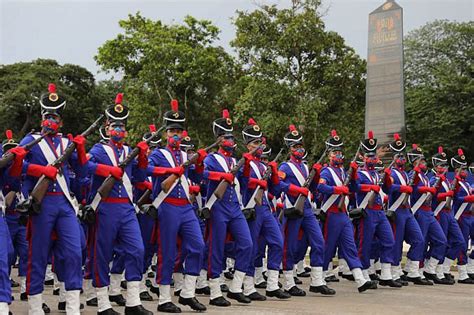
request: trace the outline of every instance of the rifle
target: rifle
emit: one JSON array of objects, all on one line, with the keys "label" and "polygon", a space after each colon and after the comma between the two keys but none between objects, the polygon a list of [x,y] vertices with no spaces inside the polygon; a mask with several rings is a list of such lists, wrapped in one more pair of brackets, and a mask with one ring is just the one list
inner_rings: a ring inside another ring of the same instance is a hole
[{"label": "rifle", "polygon": [[[4,168],[5,167],[13,160],[15,156],[12,152],[7,152],[1,157],[0,162],[0,168]],[[43,134],[39,137],[24,145],[22,147],[27,151],[32,150],[30,149],[44,139],[44,137],[50,134],[49,130]]]},{"label": "rifle", "polygon": [[[409,180],[410,181],[406,184],[409,186],[413,186],[415,178],[417,175],[417,174],[413,169],[413,173]],[[406,206],[408,205],[408,201],[409,195],[405,193],[404,199],[402,203],[402,204]],[[416,167],[421,159],[422,158],[418,158],[413,162],[417,162],[417,165],[415,166],[414,164],[414,167]]]},{"label": "rifle", "polygon": [[[296,214],[302,217],[304,212],[304,205],[307,198],[307,197],[303,195],[299,195],[294,205],[295,211],[296,209]],[[308,188],[316,175],[316,171],[315,169],[311,169],[311,170],[303,186],[303,187]],[[316,163],[319,164],[321,163],[326,155],[328,148],[327,146]]]},{"label": "rifle", "polygon": [[[460,167],[456,173],[456,175],[452,182],[451,181],[450,191],[455,191],[457,186],[458,186],[458,178],[462,170],[462,167]],[[447,196],[446,198],[446,202],[445,207],[450,210],[452,209],[452,198],[451,196]]]},{"label": "rifle", "polygon": [[[375,192],[371,190],[369,193],[370,194],[369,199],[367,204],[370,209],[373,205],[375,201],[375,196],[376,196]],[[384,183],[386,174],[384,171],[380,178],[379,183]],[[395,161],[393,159],[392,161],[388,166],[389,170],[393,165]]]},{"label": "rifle", "polygon": [[[226,191],[229,184],[226,180],[221,180],[214,192],[214,194],[219,200],[222,199]],[[230,173],[231,173],[235,176],[239,170],[244,164],[246,159],[242,157],[238,162],[229,172]],[[259,146],[248,152],[252,155],[254,155],[259,148],[261,147]]]},{"label": "rifle", "polygon": [[[116,182],[116,178],[110,175],[103,181],[103,182],[99,188],[98,187],[97,193],[100,195],[102,199],[108,197]],[[128,164],[134,160],[138,156],[140,149],[135,147],[121,163],[117,166],[124,170]],[[152,139],[161,132],[165,128],[163,126],[154,132],[145,140],[146,144],[149,144]]]},{"label": "rifle", "polygon": [[[443,174],[437,175],[437,177],[435,183],[434,182],[433,187],[437,188],[440,185],[441,181],[441,176],[439,175],[443,175],[447,173],[445,171]],[[426,200],[426,202],[427,202],[431,203],[433,195],[430,193],[429,192]]]},{"label": "rifle", "polygon": [[[176,174],[172,174],[166,178],[161,184],[162,191],[163,190],[166,194],[170,190],[172,186],[179,178]],[[186,169],[188,167],[192,164],[194,164],[199,156],[199,154],[195,153],[186,161],[181,164],[182,167]],[[215,147],[221,142],[221,138],[219,136],[218,140],[204,149],[207,153],[208,152]]]},{"label": "rifle", "polygon": [[[255,201],[257,205],[261,206],[263,202],[263,198],[264,190],[259,186],[256,187],[257,191],[255,194]],[[268,180],[272,174],[272,171],[270,167],[267,167],[267,168],[265,172],[262,177],[263,180]],[[277,162],[281,155],[284,149],[282,148],[281,148],[277,155],[273,160],[272,162]]]},{"label": "rifle", "polygon": [[[42,201],[48,190],[50,184],[53,180],[42,175],[30,195],[33,201],[33,204],[39,205]],[[76,147],[75,143],[71,142],[60,157],[59,157],[50,165],[59,169],[62,167],[63,163],[67,162],[71,155],[74,151]],[[104,116],[103,114],[98,117],[81,135],[86,138],[88,136],[99,127],[101,121]]]},{"label": "rifle", "polygon": [[[353,171],[355,171],[351,168],[349,168],[346,177],[344,181],[343,186],[348,186],[353,175]],[[342,210],[344,203],[345,199],[345,195],[341,195],[338,204],[338,209]],[[354,156],[351,161],[351,164],[356,161],[360,153],[361,147],[360,143]]]}]

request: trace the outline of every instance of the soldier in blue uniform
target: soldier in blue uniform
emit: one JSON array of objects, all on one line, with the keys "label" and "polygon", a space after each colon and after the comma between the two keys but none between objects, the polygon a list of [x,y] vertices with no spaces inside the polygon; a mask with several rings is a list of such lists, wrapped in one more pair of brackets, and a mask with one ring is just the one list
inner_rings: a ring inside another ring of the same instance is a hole
[{"label": "soldier in blue uniform", "polygon": [[[179,235],[182,241],[184,257],[182,258],[185,267],[183,271],[185,275],[182,289],[178,300],[180,304],[189,306],[195,311],[203,311],[207,308],[195,298],[195,291],[196,281],[201,269],[201,254],[203,250],[204,243],[198,220],[194,212],[194,208],[190,201],[190,195],[188,177],[199,183],[202,172],[202,162],[206,154],[204,150],[199,150],[200,156],[197,161],[195,169],[185,169],[182,165],[188,158],[185,152],[180,149],[185,120],[184,112],[179,111],[177,100],[172,100],[171,105],[172,109],[164,114],[167,142],[166,147],[155,149],[149,156],[150,167],[149,171],[153,178],[153,206],[158,210],[158,228],[156,232],[158,245],[156,281],[160,286],[160,291],[158,311],[176,313],[181,312],[180,308],[171,302],[170,285],[177,255],[177,248],[176,243]],[[176,175],[177,179],[166,193],[162,188],[161,183],[171,175]]]},{"label": "soldier in blue uniform", "polygon": [[376,282],[366,280],[362,272],[362,265],[359,259],[357,250],[354,239],[354,229],[344,204],[341,210],[338,208],[339,198],[345,198],[344,192],[348,193],[347,188],[343,184],[346,175],[342,165],[343,159],[339,157],[343,156],[343,142],[334,129],[331,136],[326,142],[329,154],[329,165],[323,168],[320,175],[318,190],[323,196],[322,208],[324,220],[323,225],[323,233],[325,240],[324,269],[327,272],[329,264],[336,252],[336,247],[344,254],[344,258],[348,265],[357,284],[359,292],[377,288]]},{"label": "soldier in blue uniform", "polygon": [[359,222],[358,227],[359,258],[360,258],[365,278],[369,281],[368,271],[370,264],[370,255],[374,237],[378,238],[380,246],[380,252],[381,272],[379,285],[400,288],[401,284],[393,280],[391,272],[391,265],[393,262],[392,250],[395,243],[391,228],[384,211],[383,206],[383,199],[380,194],[380,177],[375,168],[379,159],[377,155],[377,139],[374,138],[372,131],[368,131],[368,138],[360,143],[364,156],[364,167],[357,169],[357,164],[353,163],[351,166],[355,175],[351,180],[351,190],[356,192],[356,200],[357,208],[362,209],[363,215]]},{"label": "soldier in blue uniform", "polygon": [[312,205],[307,197],[305,201],[303,215],[293,216],[289,213],[294,211],[293,206],[300,194],[308,197],[310,190],[315,194],[318,183],[321,165],[317,164],[312,166],[317,173],[309,188],[303,187],[309,172],[308,166],[302,160],[305,155],[305,149],[303,143],[303,137],[294,125],[289,125],[289,131],[284,137],[284,141],[290,151],[290,159],[280,165],[279,173],[282,190],[285,194],[285,203],[287,215],[284,216],[282,227],[284,237],[283,260],[283,272],[285,279],[284,289],[293,296],[305,296],[306,292],[296,286],[293,274],[293,268],[297,261],[297,245],[298,237],[301,232],[306,234],[311,249],[310,256],[311,273],[310,291],[316,293],[320,293],[324,295],[334,295],[335,291],[327,286],[323,274],[324,246],[324,240],[319,223],[312,211]]},{"label": "soldier in blue uniform", "polygon": [[[143,141],[137,145],[139,153],[137,158],[122,169],[118,165],[127,157],[132,149],[123,143],[127,135],[126,122],[129,112],[127,107],[123,103],[123,96],[119,92],[114,103],[105,110],[107,118],[106,127],[107,136],[111,137],[108,143],[96,143],[89,152],[88,170],[92,175],[91,194],[91,207],[96,211],[94,233],[94,241],[92,254],[93,266],[93,284],[97,291],[98,309],[98,314],[119,314],[111,308],[107,288],[110,282],[109,273],[109,264],[112,259],[114,247],[118,246],[125,254],[125,277],[127,281],[127,289],[125,314],[153,314],[141,305],[139,294],[139,287],[142,276],[144,250],[133,200],[133,183],[142,181],[146,177],[148,145]],[[112,176],[117,179],[108,197],[102,198],[97,191],[108,176]]]}]

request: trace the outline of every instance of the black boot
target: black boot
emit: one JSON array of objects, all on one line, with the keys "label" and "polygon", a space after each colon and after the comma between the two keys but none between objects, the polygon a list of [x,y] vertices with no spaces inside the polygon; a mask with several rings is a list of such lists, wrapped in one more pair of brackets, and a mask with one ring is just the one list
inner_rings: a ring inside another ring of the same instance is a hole
[{"label": "black boot", "polygon": [[168,302],[160,305],[158,305],[157,309],[159,312],[174,313],[181,313],[181,308],[180,308],[171,302]]},{"label": "black boot", "polygon": [[224,277],[229,280],[233,280],[234,276],[234,275],[231,271],[228,271],[224,272]]},{"label": "black boot", "polygon": [[225,284],[221,284],[220,286],[221,292],[225,293],[228,292],[229,292],[229,286],[228,288],[227,284],[223,283]]},{"label": "black boot", "polygon": [[299,288],[296,285],[294,286],[288,290],[286,290],[284,291],[288,293],[292,296],[306,296],[306,292],[303,290]]},{"label": "black boot", "polygon": [[284,291],[280,289],[276,289],[278,290],[268,291],[266,291],[266,296],[269,297],[275,297],[279,299],[287,299],[291,298],[291,295],[287,292]]},{"label": "black boot", "polygon": [[267,288],[267,283],[268,282],[264,281],[260,283],[255,285],[255,289],[256,288],[264,289]]},{"label": "black boot", "polygon": [[150,311],[144,308],[143,305],[136,305],[138,306],[129,307],[125,307],[125,315],[153,315],[153,312]]},{"label": "black boot", "polygon": [[407,281],[412,282],[417,285],[433,285],[433,282],[430,281],[426,279],[424,279],[420,277],[408,277],[407,275]]},{"label": "black boot", "polygon": [[53,290],[53,295],[58,296],[59,296],[60,290],[59,288]]},{"label": "black boot", "polygon": [[408,286],[409,284],[407,281],[403,280],[401,278],[394,280],[399,283],[403,286]]},{"label": "black boot", "polygon": [[326,285],[322,285],[318,286],[310,286],[309,291],[315,293],[320,293],[323,295],[335,295],[336,293],[336,291],[335,290],[330,288]]},{"label": "black boot", "polygon": [[254,292],[249,295],[247,295],[248,298],[253,301],[265,301],[266,299],[267,298],[263,295],[262,295],[256,291],[257,292]]},{"label": "black boot", "polygon": [[218,297],[210,300],[209,304],[212,305],[220,307],[227,307],[231,305],[231,302],[227,300],[222,296],[220,296]]},{"label": "black boot", "polygon": [[196,288],[195,291],[196,294],[205,295],[209,296],[210,294],[210,287],[208,286],[201,288]]},{"label": "black boot", "polygon": [[[58,305],[58,310],[61,311],[66,311],[66,302],[59,302]],[[84,304],[81,303],[80,306],[80,310],[83,310],[84,308]]]},{"label": "black boot", "polygon": [[175,294],[173,295],[179,297],[181,292],[181,290],[177,290],[176,291],[175,290],[173,294]]},{"label": "black boot", "polygon": [[467,278],[463,280],[458,279],[458,283],[463,284],[474,284],[474,279],[472,279],[468,277],[469,278]]},{"label": "black boot", "polygon": [[474,273],[468,273],[469,278],[474,279]]},{"label": "black boot", "polygon": [[355,281],[354,276],[351,274],[346,274],[342,273],[341,277],[347,280],[351,281]]},{"label": "black boot", "polygon": [[298,285],[303,283],[299,278],[295,277],[294,278],[295,285],[296,283]]},{"label": "black boot", "polygon": [[234,293],[230,291],[228,293],[227,291],[227,296],[229,299],[233,299],[239,302],[239,303],[243,303],[247,304],[251,303],[251,299],[247,297],[242,293]]},{"label": "black boot", "polygon": [[366,281],[362,286],[358,287],[359,294],[367,290],[372,289],[377,289],[377,282],[373,281]]},{"label": "black boot", "polygon": [[20,300],[23,301],[28,301],[28,296],[26,292],[24,292],[20,294]]},{"label": "black boot", "polygon": [[19,283],[12,279],[9,281],[11,282],[11,286],[12,288],[19,287],[20,285]]},{"label": "black boot", "polygon": [[153,301],[153,297],[147,292],[149,291],[145,291],[140,293],[140,300],[143,301]]},{"label": "black boot", "polygon": [[44,313],[49,314],[51,311],[49,307],[46,303],[42,303],[42,308]]},{"label": "black boot", "polygon": [[96,313],[99,315],[120,315],[120,313],[116,311],[111,308],[105,310],[101,312]]},{"label": "black boot", "polygon": [[121,281],[120,285],[122,289],[126,290],[127,288],[127,282],[128,281],[125,280]]},{"label": "black boot", "polygon": [[48,280],[44,281],[44,285],[46,286],[50,286],[54,285],[54,279],[50,279],[52,280]]},{"label": "black boot", "polygon": [[207,310],[206,306],[199,302],[195,297],[189,298],[187,298],[179,297],[178,301],[180,304],[189,306],[191,309],[197,311],[202,312]]},{"label": "black boot", "polygon": [[427,272],[425,272],[423,273],[426,278],[427,279],[432,281],[436,284],[451,285],[455,284],[453,283],[455,282],[450,280],[446,278],[441,279],[439,278],[438,278],[436,274],[432,274]]},{"label": "black boot", "polygon": [[394,288],[401,288],[402,286],[402,284],[398,282],[393,280],[394,279],[384,280],[380,279],[378,282],[379,285],[382,286],[386,286]]},{"label": "black boot", "polygon": [[120,306],[124,306],[126,305],[126,301],[122,294],[118,294],[120,295],[109,295],[109,300],[110,302],[114,302],[118,305]]},{"label": "black boot", "polygon": [[378,281],[380,280],[379,276],[375,273],[376,274],[370,274],[369,277],[372,281]]},{"label": "black boot", "polygon": [[311,272],[311,267],[307,266],[303,268],[305,269],[304,270],[309,273]]},{"label": "black boot", "polygon": [[150,278],[154,278],[155,276],[154,272],[152,271],[151,271],[147,273],[147,277]]},{"label": "black boot", "polygon": [[297,277],[301,277],[306,278],[310,277],[310,273],[305,271],[301,273],[297,273]]},{"label": "black boot", "polygon": [[444,273],[444,277],[447,279],[455,281],[453,280],[455,280],[453,275],[449,273]]},{"label": "black boot", "polygon": [[328,282],[337,282],[341,281],[334,275],[331,275],[326,277],[325,276],[325,281]]},{"label": "black boot", "polygon": [[87,301],[86,300],[86,305],[89,306],[96,307],[98,306],[98,302],[97,298],[93,298],[91,299]]},{"label": "black boot", "polygon": [[150,292],[151,292],[157,295],[158,298],[160,294],[159,287],[157,287],[151,286],[150,288]]},{"label": "black boot", "polygon": [[146,279],[145,282],[146,287],[150,288],[152,286],[152,282],[148,279]]}]

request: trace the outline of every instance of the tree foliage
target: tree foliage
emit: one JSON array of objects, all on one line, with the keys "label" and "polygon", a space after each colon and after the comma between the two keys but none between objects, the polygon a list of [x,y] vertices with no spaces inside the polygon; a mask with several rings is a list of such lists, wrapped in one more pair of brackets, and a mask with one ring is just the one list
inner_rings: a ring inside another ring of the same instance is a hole
[{"label": "tree foliage", "polygon": [[365,63],[353,50],[345,44],[343,38],[335,32],[327,31],[321,16],[318,12],[320,1],[296,1],[293,7],[286,9],[279,9],[274,5],[265,5],[252,12],[238,11],[235,20],[237,31],[232,45],[236,48],[245,76],[240,79],[246,81],[235,107],[239,120],[244,123],[244,118],[254,117],[269,137],[274,148],[282,146],[282,139],[290,123],[295,124],[303,131],[307,148],[314,158],[323,151],[324,141],[329,135],[331,129],[336,129],[353,151],[363,135],[363,125],[365,94]]},{"label": "tree foliage", "polygon": [[465,151],[466,155],[472,159],[474,155],[474,108],[473,104],[474,94],[474,82],[473,78],[474,68],[474,22],[451,22],[444,20],[438,20],[427,24],[409,33],[405,40],[405,69],[406,97],[405,101],[407,114],[408,139],[412,142],[420,144],[428,152],[435,153],[438,146],[443,145],[453,154],[460,145]]},{"label": "tree foliage", "polygon": [[189,16],[185,17],[183,24],[166,25],[159,21],[153,21],[144,17],[137,13],[119,22],[123,32],[100,47],[96,59],[99,64],[104,70],[122,72],[125,91],[124,99],[128,102],[131,112],[129,120],[132,134],[136,139],[146,130],[146,126],[152,123],[162,124],[161,117],[169,108],[171,97],[179,100],[181,108],[188,118],[187,125],[191,135],[202,142],[209,142],[212,137],[211,124],[225,104],[224,94],[226,87],[236,76],[232,58],[220,47],[214,45],[220,30],[209,21],[196,19]]}]

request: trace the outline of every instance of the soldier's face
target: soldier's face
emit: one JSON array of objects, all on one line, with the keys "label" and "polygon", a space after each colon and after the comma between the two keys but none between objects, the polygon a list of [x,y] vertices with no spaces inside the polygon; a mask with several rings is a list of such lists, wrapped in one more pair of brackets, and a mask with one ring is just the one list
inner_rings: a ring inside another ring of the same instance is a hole
[{"label": "soldier's face", "polygon": [[437,165],[435,168],[436,173],[439,174],[443,174],[447,172],[448,170],[448,165],[442,164],[444,165]]},{"label": "soldier's face", "polygon": [[62,120],[60,116],[52,114],[46,114],[43,116],[42,127],[45,132],[49,132],[53,134],[57,133],[57,132],[62,126]]},{"label": "soldier's face", "polygon": [[173,148],[176,149],[180,147],[180,145],[182,137],[183,130],[181,129],[168,129],[166,132],[168,145]]},{"label": "soldier's face", "polygon": [[257,149],[254,154],[256,157],[260,157],[262,155],[263,151],[264,145],[261,140],[255,140],[246,145],[249,152],[254,150]]},{"label": "soldier's face", "polygon": [[341,166],[344,162],[344,156],[342,151],[340,150],[334,150],[336,151],[331,151],[329,154],[329,158],[331,165],[336,166]]},{"label": "soldier's face", "polygon": [[118,143],[123,141],[127,135],[126,126],[122,123],[118,122],[116,123],[112,123],[108,126],[107,131],[107,136],[109,136],[114,142]]}]

